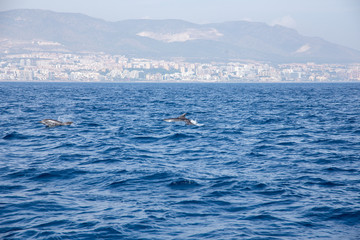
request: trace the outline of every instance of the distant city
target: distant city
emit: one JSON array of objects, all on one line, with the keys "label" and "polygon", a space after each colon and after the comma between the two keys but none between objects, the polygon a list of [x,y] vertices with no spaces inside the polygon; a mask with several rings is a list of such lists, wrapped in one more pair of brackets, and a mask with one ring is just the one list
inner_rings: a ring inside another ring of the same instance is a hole
[{"label": "distant city", "polygon": [[[68,82],[339,82],[360,81],[360,64],[319,64],[311,63],[273,64],[253,61],[231,62],[213,62],[209,63],[187,62],[182,59],[162,60],[126,57],[121,55],[112,55],[101,53],[81,53],[43,52],[1,54],[0,60],[0,81]],[[53,44],[44,42],[41,44]]]}]

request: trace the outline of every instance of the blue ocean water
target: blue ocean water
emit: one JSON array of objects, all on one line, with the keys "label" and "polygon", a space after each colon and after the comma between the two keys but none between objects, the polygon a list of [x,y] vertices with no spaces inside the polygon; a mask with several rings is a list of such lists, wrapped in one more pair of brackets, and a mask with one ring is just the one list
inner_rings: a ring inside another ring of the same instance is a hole
[{"label": "blue ocean water", "polygon": [[[0,239],[360,239],[360,84],[353,83],[339,84],[139,84],[61,83],[0,83]],[[46,118],[75,122],[72,126],[46,127],[38,122]],[[182,122],[170,123],[163,121],[164,118],[176,117],[186,112],[188,118],[199,122],[193,127]]]}]

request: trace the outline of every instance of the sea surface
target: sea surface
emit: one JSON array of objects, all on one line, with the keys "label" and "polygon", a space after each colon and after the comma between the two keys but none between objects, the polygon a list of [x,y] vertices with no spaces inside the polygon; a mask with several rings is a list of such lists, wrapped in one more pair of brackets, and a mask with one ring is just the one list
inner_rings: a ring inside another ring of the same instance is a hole
[{"label": "sea surface", "polygon": [[[101,83],[0,83],[0,239],[233,239],[360,239],[360,83],[306,84],[187,84]],[[38,121],[48,118],[74,122],[71,126],[46,127]],[[162,120],[186,113],[197,125],[187,125],[183,122],[168,123]]]}]

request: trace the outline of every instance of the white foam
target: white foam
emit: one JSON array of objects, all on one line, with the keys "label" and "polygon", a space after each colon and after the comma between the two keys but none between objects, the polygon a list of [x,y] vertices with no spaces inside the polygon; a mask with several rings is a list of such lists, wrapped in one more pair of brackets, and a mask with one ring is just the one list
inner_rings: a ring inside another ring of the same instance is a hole
[{"label": "white foam", "polygon": [[200,124],[195,120],[189,119],[191,123],[197,126],[204,126],[204,124]]}]

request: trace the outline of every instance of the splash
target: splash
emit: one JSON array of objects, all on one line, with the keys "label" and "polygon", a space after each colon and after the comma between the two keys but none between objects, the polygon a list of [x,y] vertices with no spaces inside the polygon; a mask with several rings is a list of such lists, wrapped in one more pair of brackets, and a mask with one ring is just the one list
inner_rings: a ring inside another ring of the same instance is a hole
[{"label": "splash", "polygon": [[201,124],[196,121],[197,120],[189,119],[192,124],[198,126],[204,126],[204,124]]}]

